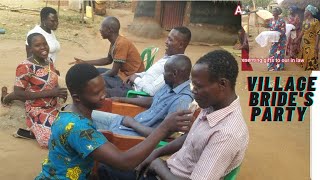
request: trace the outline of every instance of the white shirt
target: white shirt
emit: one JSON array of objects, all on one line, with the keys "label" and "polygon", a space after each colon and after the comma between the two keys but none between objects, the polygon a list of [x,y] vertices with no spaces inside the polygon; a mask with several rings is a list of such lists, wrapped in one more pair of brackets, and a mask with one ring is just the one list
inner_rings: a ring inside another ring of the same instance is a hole
[{"label": "white shirt", "polygon": [[[48,57],[52,59],[52,60],[54,63],[57,57],[57,53],[59,52],[60,48],[60,44],[57,40],[53,31],[51,29],[51,34],[50,34],[45,31],[38,25],[36,25],[33,29],[28,32],[27,37],[31,34],[34,33],[38,33],[42,34],[45,38],[48,44],[49,48],[49,53]],[[26,41],[26,45],[28,45],[27,39]]]},{"label": "white shirt", "polygon": [[289,38],[294,39],[296,38],[296,35],[295,26],[291,24],[286,24],[286,34],[287,38],[291,37]]},{"label": "white shirt", "polygon": [[152,96],[154,96],[157,91],[165,84],[163,73],[164,73],[164,66],[166,62],[171,56],[165,56],[159,60],[149,68],[146,72],[137,73],[135,74],[139,76],[134,80],[134,89],[138,91],[143,91],[147,93]]}]

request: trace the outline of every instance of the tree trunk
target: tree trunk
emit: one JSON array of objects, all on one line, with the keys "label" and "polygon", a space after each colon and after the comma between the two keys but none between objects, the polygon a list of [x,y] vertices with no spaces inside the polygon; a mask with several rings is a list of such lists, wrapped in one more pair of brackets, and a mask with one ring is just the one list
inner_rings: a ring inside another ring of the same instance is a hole
[{"label": "tree trunk", "polygon": [[254,12],[256,9],[256,5],[255,0],[252,0],[253,8]]}]

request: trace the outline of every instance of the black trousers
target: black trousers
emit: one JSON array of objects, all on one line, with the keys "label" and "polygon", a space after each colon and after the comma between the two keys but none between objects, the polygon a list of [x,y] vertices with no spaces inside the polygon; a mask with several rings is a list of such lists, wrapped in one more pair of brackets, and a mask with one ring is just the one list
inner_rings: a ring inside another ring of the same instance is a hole
[{"label": "black trousers", "polygon": [[[137,178],[136,171],[132,170],[133,171],[124,171],[114,168],[113,168],[110,166],[99,164],[98,171],[98,175],[100,180],[137,180]],[[149,176],[147,177],[140,177],[139,180],[159,180],[154,176]]]},{"label": "black trousers", "polygon": [[[126,95],[128,91],[134,89],[128,84],[124,83],[120,77],[118,76],[111,77],[109,76],[103,76],[103,77],[105,81],[106,86],[106,90],[108,97],[126,97]],[[109,70],[110,69],[104,68],[97,68],[100,74],[105,72]]]}]

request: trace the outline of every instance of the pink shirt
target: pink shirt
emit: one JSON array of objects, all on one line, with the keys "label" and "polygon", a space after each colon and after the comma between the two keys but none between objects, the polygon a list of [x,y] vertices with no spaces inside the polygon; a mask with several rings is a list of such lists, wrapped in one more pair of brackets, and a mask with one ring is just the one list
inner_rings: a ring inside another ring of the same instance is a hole
[{"label": "pink shirt", "polygon": [[185,141],[181,149],[170,157],[167,161],[167,164],[173,174],[180,177],[198,180],[219,180],[241,164],[247,148],[249,137],[247,126],[242,115],[242,111],[240,106],[239,97],[225,108],[215,111],[211,108],[202,110],[191,128]]}]

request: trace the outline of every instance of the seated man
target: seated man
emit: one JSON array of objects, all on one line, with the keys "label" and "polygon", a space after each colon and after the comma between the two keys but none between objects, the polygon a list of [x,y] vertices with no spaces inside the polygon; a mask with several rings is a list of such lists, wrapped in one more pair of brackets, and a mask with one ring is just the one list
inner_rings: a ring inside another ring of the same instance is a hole
[{"label": "seated man", "polygon": [[[173,55],[180,54],[184,54],[187,47],[189,43],[191,38],[191,34],[190,30],[186,27],[174,27],[170,32],[165,43],[166,47],[165,56],[159,60],[154,64],[145,72],[140,73],[136,73],[128,77],[128,83],[132,85],[135,90],[139,91],[143,91],[147,93],[153,97],[157,91],[165,84],[164,79],[162,75],[164,71],[164,65],[169,58]],[[124,97],[125,95],[129,89],[128,89],[123,93]],[[123,86],[126,87],[128,86]]]},{"label": "seated man", "polygon": [[[222,180],[227,174],[240,165],[244,157],[247,147],[249,139],[248,129],[242,114],[239,98],[235,92],[235,86],[238,73],[238,65],[234,57],[226,51],[218,50],[209,53],[198,60],[194,66],[191,73],[192,77],[192,82],[194,86],[193,91],[195,99],[200,107],[203,108],[198,117],[193,124],[188,134],[183,135],[162,148],[157,149],[139,166],[138,170],[144,170],[148,165],[147,179],[156,179],[156,176],[163,180],[185,180],[189,179],[194,180]],[[99,170],[100,180],[107,176],[107,179],[136,179],[136,173],[132,172],[120,172],[115,169],[101,167]],[[166,162],[157,157],[173,154]]]},{"label": "seated man", "polygon": [[76,61],[69,64],[80,63],[88,63],[97,66],[102,66],[111,64],[113,61],[113,66],[111,70],[108,70],[104,68],[100,68],[99,70],[103,75],[106,82],[106,88],[112,88],[117,87],[122,85],[124,80],[129,76],[135,73],[144,72],[144,65],[142,61],[139,53],[137,49],[132,42],[127,39],[119,34],[120,24],[119,20],[116,17],[108,16],[103,21],[101,25],[100,32],[103,39],[108,39],[111,44],[110,45],[108,56],[106,57],[95,60],[90,60],[86,61],[76,58],[75,59]]},{"label": "seated man", "polygon": [[[73,104],[65,108],[69,111],[60,112],[52,126],[52,132],[49,143],[49,153],[48,158],[44,160],[40,174],[35,178],[36,180],[45,179],[88,179],[95,160],[105,164],[108,164],[118,168],[126,170],[135,168],[140,163],[149,155],[159,142],[162,139],[169,133],[178,129],[183,131],[183,127],[189,125],[191,120],[187,115],[191,111],[183,111],[167,116],[165,120],[144,141],[133,147],[128,151],[122,152],[105,138],[102,133],[98,132],[92,124],[91,113],[93,109],[101,107],[105,98],[105,84],[103,79],[95,67],[88,64],[77,64],[68,71],[66,77],[66,83],[73,100]],[[182,129],[178,127],[176,125],[181,125]]]},{"label": "seated man", "polygon": [[174,55],[166,62],[165,67],[164,80],[165,78],[166,85],[160,89],[158,93],[153,97],[129,98],[117,98],[122,102],[129,103],[145,107],[149,107],[149,109],[137,115],[133,119],[130,117],[126,117],[116,114],[98,111],[93,111],[92,116],[94,123],[98,129],[109,130],[114,133],[135,136],[148,136],[154,128],[158,126],[168,114],[175,112],[178,110],[188,109],[189,104],[193,101],[193,96],[190,87],[190,82],[189,78],[191,69],[191,61],[186,55]]}]

